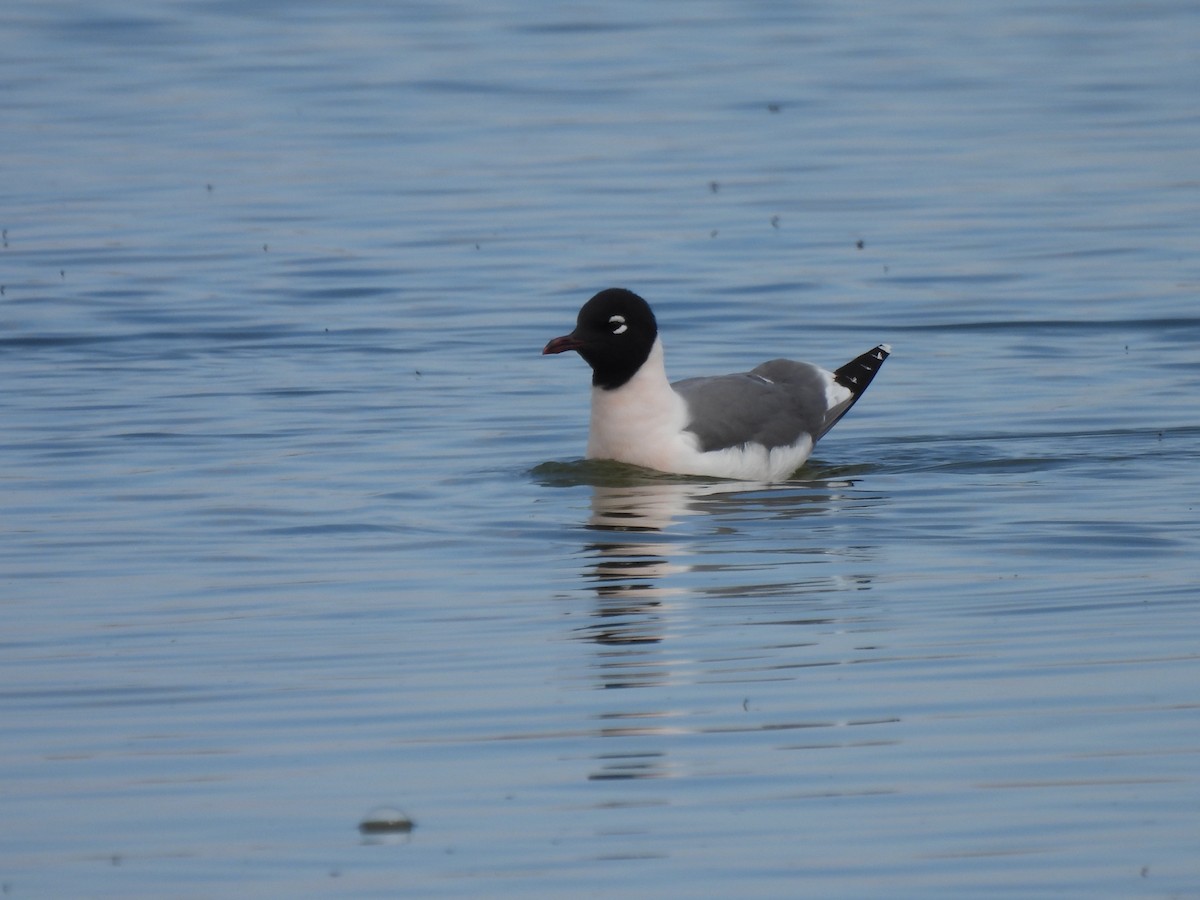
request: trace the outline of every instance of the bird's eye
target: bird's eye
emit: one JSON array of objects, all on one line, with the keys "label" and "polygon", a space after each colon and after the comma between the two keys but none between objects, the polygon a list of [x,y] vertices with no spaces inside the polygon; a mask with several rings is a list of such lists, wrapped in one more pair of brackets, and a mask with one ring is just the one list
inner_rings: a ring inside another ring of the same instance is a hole
[{"label": "bird's eye", "polygon": [[628,327],[625,321],[625,317],[620,315],[615,315],[609,318],[609,324],[614,326],[611,332],[615,335],[619,335],[625,333]]}]

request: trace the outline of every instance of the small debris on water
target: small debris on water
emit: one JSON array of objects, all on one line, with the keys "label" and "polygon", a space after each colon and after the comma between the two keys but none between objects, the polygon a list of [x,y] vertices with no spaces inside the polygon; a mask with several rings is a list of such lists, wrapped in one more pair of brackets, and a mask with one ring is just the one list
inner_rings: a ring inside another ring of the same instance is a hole
[{"label": "small debris on water", "polygon": [[411,832],[416,823],[403,811],[393,807],[379,807],[370,811],[359,823],[358,829],[363,835],[401,834]]}]

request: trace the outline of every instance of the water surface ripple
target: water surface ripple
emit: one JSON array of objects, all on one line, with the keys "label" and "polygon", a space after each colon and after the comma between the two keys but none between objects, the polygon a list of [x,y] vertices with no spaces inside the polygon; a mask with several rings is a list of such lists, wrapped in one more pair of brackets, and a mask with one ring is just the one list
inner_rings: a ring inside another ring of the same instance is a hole
[{"label": "water surface ripple", "polygon": [[[0,888],[11,897],[847,897],[1200,897],[1200,645],[1198,260],[1200,7],[1177,0],[1138,5],[669,3],[241,4],[218,0],[80,3],[13,0],[0,13],[3,186],[0,190],[0,716]],[[674,377],[742,369],[781,354],[835,366],[883,340],[895,351],[869,393],[792,482],[773,486],[679,479],[584,460],[588,372],[577,358],[538,355],[594,291],[613,284],[638,289],[656,306]],[[416,826],[393,834],[358,827],[380,808]]]}]

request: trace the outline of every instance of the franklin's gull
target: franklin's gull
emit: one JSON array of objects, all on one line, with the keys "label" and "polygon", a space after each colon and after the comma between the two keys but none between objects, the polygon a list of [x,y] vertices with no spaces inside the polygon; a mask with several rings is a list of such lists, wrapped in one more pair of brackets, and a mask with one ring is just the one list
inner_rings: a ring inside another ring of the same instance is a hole
[{"label": "franklin's gull", "polygon": [[809,363],[774,358],[748,372],[668,382],[655,317],[646,301],[628,289],[612,288],[597,293],[579,311],[575,331],[549,341],[542,354],[576,350],[593,369],[588,458],[611,459],[669,473],[770,482],[787,480],[808,458],[816,441],[838,422],[865,391],[891,350],[882,343],[832,372]]}]

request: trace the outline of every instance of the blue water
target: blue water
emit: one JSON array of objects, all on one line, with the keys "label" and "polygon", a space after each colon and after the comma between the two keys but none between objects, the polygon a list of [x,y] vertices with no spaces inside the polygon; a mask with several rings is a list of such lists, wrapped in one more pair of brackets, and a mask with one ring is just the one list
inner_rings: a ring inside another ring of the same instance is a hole
[{"label": "blue water", "polygon": [[[0,749],[0,888],[10,897],[1200,897],[1200,352],[1200,8],[1193,4],[694,3],[342,4],[13,0],[0,11]],[[657,309],[673,378],[741,369],[778,354],[835,366],[883,340],[895,351],[868,393],[793,482],[769,488],[675,479],[584,461],[588,369],[578,358],[538,355],[592,293],[613,284],[638,289]],[[411,833],[361,835],[357,825],[381,805],[412,817]]]}]

